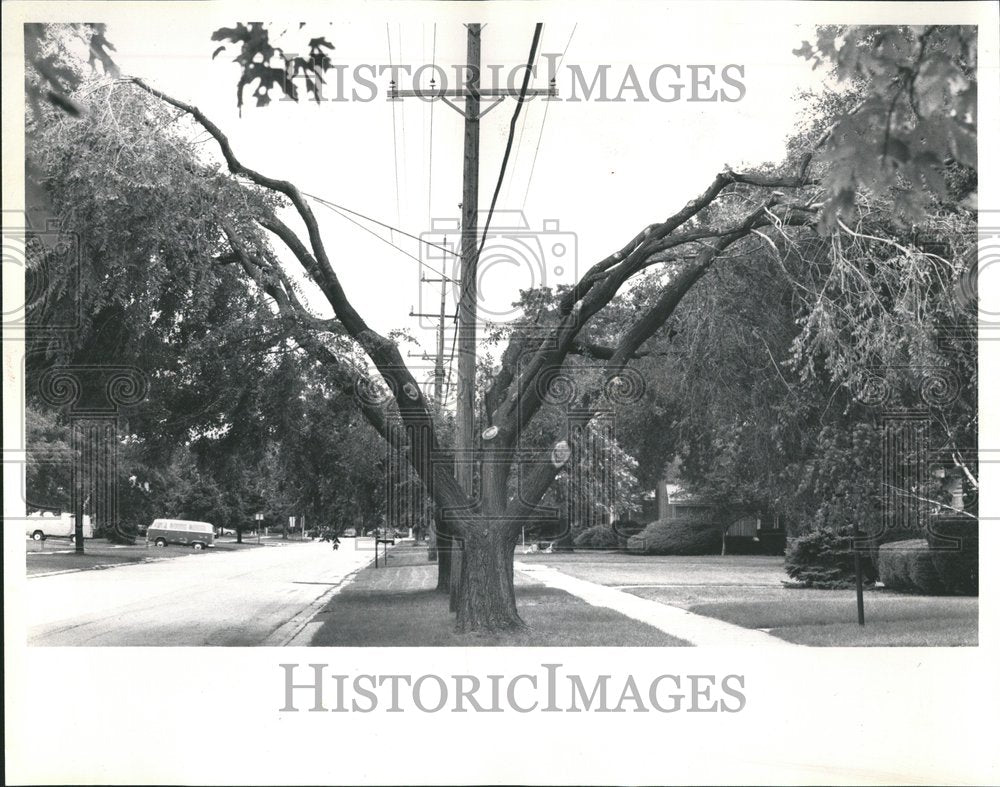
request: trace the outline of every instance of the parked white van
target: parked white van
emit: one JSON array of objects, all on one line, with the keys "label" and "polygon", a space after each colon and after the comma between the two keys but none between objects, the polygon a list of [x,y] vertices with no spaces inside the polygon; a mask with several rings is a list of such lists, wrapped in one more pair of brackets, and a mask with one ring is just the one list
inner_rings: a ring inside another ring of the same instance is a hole
[{"label": "parked white van", "polygon": [[[50,537],[60,537],[75,540],[75,519],[72,513],[65,513],[57,514],[50,512],[30,513],[26,518],[26,535],[37,541]],[[83,514],[83,535],[85,539],[93,538],[94,534],[90,515]]]},{"label": "parked white van", "polygon": [[164,547],[168,544],[174,544],[189,545],[198,550],[208,547],[214,547],[214,540],[215,534],[213,525],[205,522],[173,519],[156,519],[147,530],[146,538],[148,542],[160,547]]}]

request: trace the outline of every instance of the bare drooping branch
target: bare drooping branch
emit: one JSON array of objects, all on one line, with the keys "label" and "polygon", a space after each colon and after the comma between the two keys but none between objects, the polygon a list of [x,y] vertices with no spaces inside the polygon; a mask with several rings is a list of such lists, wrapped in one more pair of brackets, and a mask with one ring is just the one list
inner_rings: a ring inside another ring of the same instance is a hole
[{"label": "bare drooping branch", "polygon": [[592,266],[581,278],[579,283],[564,296],[560,303],[560,312],[564,315],[570,315],[576,303],[580,302],[597,282],[608,278],[605,274],[612,268],[631,258],[643,249],[644,244],[661,239],[692,218],[711,203],[725,187],[733,182],[731,172],[724,172],[719,174],[702,194],[688,202],[684,207],[660,224],[649,225],[618,251]]},{"label": "bare drooping branch", "polygon": [[[611,346],[589,341],[575,341],[572,349],[569,354],[578,355],[585,355],[600,360],[610,361],[615,354],[616,348]],[[636,351],[630,356],[630,360],[646,357],[652,354],[644,351]]]},{"label": "bare drooping branch", "polygon": [[258,223],[263,227],[280,238],[285,245],[292,251],[298,261],[314,281],[319,282],[323,281],[323,273],[315,258],[308,250],[293,230],[275,216],[258,217]]},{"label": "bare drooping branch", "polygon": [[[304,350],[330,370],[332,378],[341,391],[351,396],[366,419],[386,441],[403,455],[409,457],[425,456],[432,447],[420,443],[432,439],[433,423],[423,423],[419,429],[395,429],[390,422],[392,417],[383,404],[360,394],[370,383],[352,365],[343,361],[316,336],[314,331],[322,323],[333,322],[339,327],[337,321],[321,321],[311,315],[296,299],[290,283],[278,266],[268,264],[247,247],[229,222],[223,224],[223,229],[246,274],[275,302],[280,314],[290,321],[292,337]],[[465,505],[465,499],[451,473],[449,461],[426,462],[411,460],[411,464],[428,490],[437,490],[437,499],[453,510]],[[454,526],[455,533],[461,533],[461,526]]]},{"label": "bare drooping branch", "polygon": [[[739,225],[731,228],[706,246],[697,258],[672,276],[654,302],[633,322],[614,349],[604,369],[604,379],[609,382],[618,376],[644,343],[671,317],[684,297],[718,259],[722,251],[756,230],[762,219],[771,220],[780,212],[782,226],[802,226],[816,222],[814,212],[797,206],[783,209],[775,207],[777,196],[773,194],[770,199],[745,217]],[[520,487],[518,499],[509,512],[509,516],[516,518],[530,517],[562,466],[553,455],[553,461],[537,464],[527,475]],[[570,456],[578,456],[578,434],[567,434],[561,438],[568,445]],[[563,358],[550,371],[560,371]]]},{"label": "bare drooping branch", "polygon": [[[306,227],[309,243],[308,248],[289,227],[273,216],[256,217],[261,225],[279,237],[292,252],[310,277],[321,289],[340,324],[351,338],[358,343],[376,367],[391,390],[403,423],[429,445],[414,449],[414,455],[436,455],[438,466],[447,467],[452,463],[438,442],[432,416],[418,384],[409,371],[394,342],[371,329],[349,300],[330,262],[314,214],[296,186],[290,182],[269,177],[243,164],[235,154],[226,135],[196,107],[169,96],[149,86],[139,78],[131,78],[131,82],[151,95],[187,113],[215,139],[232,175],[245,177],[258,186],[283,195],[289,199]],[[432,475],[442,479],[437,485],[450,505],[468,504],[453,479],[424,467],[418,467],[412,455],[411,464],[426,483],[430,484]],[[288,309],[302,320],[303,316],[297,309],[293,298],[286,291],[281,295]],[[254,263],[246,262],[248,275],[253,275]]]},{"label": "bare drooping branch", "polygon": [[[748,234],[770,226],[803,224],[812,220],[810,204],[795,205],[780,192],[769,194],[760,207],[732,223],[704,220],[705,213],[728,188],[772,190],[814,185],[806,176],[808,162],[795,175],[763,176],[723,171],[701,193],[664,221],[645,228],[614,254],[594,264],[558,304],[557,321],[536,334],[513,337],[503,356],[502,366],[486,396],[486,410],[494,431],[487,451],[504,458],[544,403],[538,380],[548,370],[560,370],[569,354],[583,352],[606,362],[605,379],[612,380],[631,359],[642,356],[642,345],[668,320],[683,297],[726,248]],[[336,320],[319,320],[299,303],[293,285],[277,264],[272,271],[241,244],[236,232],[226,231],[247,272],[294,322],[296,341],[314,356],[335,367],[335,357],[315,332],[340,328],[363,349],[391,389],[400,420],[408,432],[403,451],[442,509],[469,510],[470,504],[451,476],[455,456],[439,447],[430,410],[394,343],[372,330],[350,303],[333,269],[309,205],[293,184],[266,176],[244,165],[236,156],[226,136],[196,108],[133,80],[138,87],[192,116],[217,142],[230,172],[289,199],[307,229],[308,243],[273,214],[252,218],[283,242],[332,307]],[[580,330],[615,298],[628,281],[646,268],[666,262],[676,263],[677,269],[660,294],[613,347],[580,340]],[[558,470],[555,462],[546,462],[522,479],[521,500],[511,506],[513,516],[530,510],[542,497]],[[509,458],[483,469],[482,490],[502,502],[511,464]],[[399,443],[385,413],[361,406],[367,418],[386,440]],[[349,371],[341,371],[339,380],[359,384]],[[432,462],[418,462],[416,456],[435,456]],[[455,533],[461,537],[462,524],[455,522]]]},{"label": "bare drooping branch", "polygon": [[[740,225],[721,235],[706,247],[695,261],[672,278],[652,305],[633,324],[624,335],[609,362],[607,369],[608,376],[612,376],[622,369],[641,347],[665,322],[674,312],[680,301],[715,261],[721,252],[756,229],[762,219],[766,217],[777,198],[773,198],[748,216]],[[800,212],[787,216],[783,221],[783,225],[800,225],[812,222],[812,214]]]}]

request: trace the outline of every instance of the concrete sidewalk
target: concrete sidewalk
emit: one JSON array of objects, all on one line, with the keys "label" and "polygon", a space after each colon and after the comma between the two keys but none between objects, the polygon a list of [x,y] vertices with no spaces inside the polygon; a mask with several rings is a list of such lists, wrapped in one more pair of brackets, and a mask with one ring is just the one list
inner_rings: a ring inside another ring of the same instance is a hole
[{"label": "concrete sidewalk", "polygon": [[610,608],[628,617],[654,627],[672,636],[685,640],[695,646],[793,648],[798,646],[761,631],[745,628],[693,613],[681,608],[642,598],[617,589],[574,577],[543,564],[514,561],[514,569],[548,586],[565,591],[595,606]]}]

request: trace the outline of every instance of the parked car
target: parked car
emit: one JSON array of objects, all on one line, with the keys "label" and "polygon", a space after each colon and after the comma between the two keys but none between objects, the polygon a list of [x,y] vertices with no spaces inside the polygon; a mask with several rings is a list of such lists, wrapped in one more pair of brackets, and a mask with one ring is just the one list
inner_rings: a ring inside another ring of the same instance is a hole
[{"label": "parked car", "polygon": [[343,537],[352,537],[352,538],[357,536],[357,532],[355,528],[347,528],[342,533]]},{"label": "parked car", "polygon": [[[55,514],[48,512],[29,514],[26,518],[26,535],[37,541],[50,537],[61,537],[75,540],[75,519],[72,513]],[[89,515],[83,514],[83,535],[84,539],[93,538],[94,534],[93,524]]]},{"label": "parked car", "polygon": [[212,524],[204,522],[172,519],[155,519],[146,532],[146,541],[158,547],[164,547],[170,544],[191,545],[196,551],[208,547],[214,547],[215,530]]}]

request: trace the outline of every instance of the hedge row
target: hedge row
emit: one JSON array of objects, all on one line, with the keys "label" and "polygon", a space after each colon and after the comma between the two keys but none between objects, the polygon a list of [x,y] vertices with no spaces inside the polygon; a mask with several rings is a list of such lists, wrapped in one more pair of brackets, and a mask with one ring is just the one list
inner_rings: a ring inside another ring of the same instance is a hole
[{"label": "hedge row", "polygon": [[940,519],[934,522],[928,542],[932,550],[931,554],[933,563],[946,592],[967,595],[979,595],[979,521],[968,518]]},{"label": "hedge row", "polygon": [[978,521],[969,519],[951,520],[937,520],[933,523],[931,535],[926,539],[915,539],[884,544],[879,549],[878,566],[880,579],[888,588],[934,594],[946,594],[978,595]]},{"label": "hedge row", "polygon": [[[874,579],[876,575],[887,588],[929,594],[978,594],[978,521],[967,518],[933,520],[930,537],[883,542],[894,534],[884,534],[873,564],[872,552],[862,552],[862,569],[865,580]],[[808,533],[790,542],[785,561],[786,573],[810,587],[823,588],[849,587],[854,582],[855,572],[850,528],[836,529],[822,528]]]},{"label": "hedge row", "polygon": [[609,526],[603,525],[597,525],[586,529],[577,535],[574,542],[576,546],[603,549],[613,549],[618,548],[624,544],[625,540]]},{"label": "hedge row", "polygon": [[722,528],[718,523],[699,519],[685,518],[681,519],[662,520],[651,523],[640,533],[628,539],[627,551],[651,555],[693,555],[720,554],[722,545]]},{"label": "hedge row", "polygon": [[878,570],[880,579],[886,587],[901,590],[917,591],[929,594],[942,594],[944,587],[934,566],[931,552],[925,539],[911,539],[881,545],[878,551]]}]

